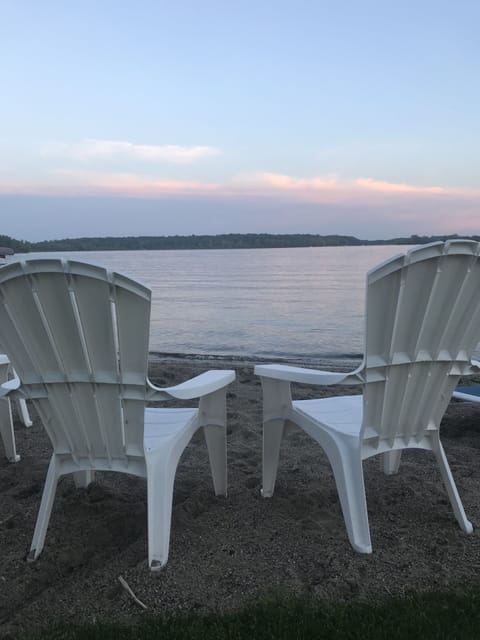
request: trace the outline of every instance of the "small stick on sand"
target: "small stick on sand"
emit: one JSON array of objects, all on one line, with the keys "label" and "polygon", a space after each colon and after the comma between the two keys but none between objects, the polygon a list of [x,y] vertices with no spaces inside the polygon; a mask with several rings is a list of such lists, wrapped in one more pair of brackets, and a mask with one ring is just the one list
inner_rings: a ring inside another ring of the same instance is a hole
[{"label": "small stick on sand", "polygon": [[131,597],[134,601],[138,605],[145,610],[147,610],[147,606],[141,601],[138,599],[126,581],[122,576],[119,576],[118,579],[120,583],[124,589]]}]

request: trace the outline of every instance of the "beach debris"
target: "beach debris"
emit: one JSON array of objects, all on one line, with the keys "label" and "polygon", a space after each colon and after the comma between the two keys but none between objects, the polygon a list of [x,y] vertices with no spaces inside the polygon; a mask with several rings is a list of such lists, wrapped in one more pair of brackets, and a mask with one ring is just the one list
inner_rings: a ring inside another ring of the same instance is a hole
[{"label": "beach debris", "polygon": [[138,606],[139,606],[145,610],[147,610],[148,607],[140,600],[139,600],[130,587],[126,581],[122,576],[119,576],[118,579],[120,583],[123,588],[130,596]]},{"label": "beach debris", "polygon": [[2,526],[12,521],[14,517],[14,514],[12,514],[2,520],[0,520],[0,526]]}]

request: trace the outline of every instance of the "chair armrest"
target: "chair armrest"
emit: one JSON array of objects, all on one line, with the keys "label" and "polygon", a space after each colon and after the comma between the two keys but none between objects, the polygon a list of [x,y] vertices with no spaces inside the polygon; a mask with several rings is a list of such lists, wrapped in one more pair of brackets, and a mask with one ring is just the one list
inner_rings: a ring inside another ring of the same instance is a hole
[{"label": "chair armrest", "polygon": [[225,387],[236,379],[234,370],[210,370],[191,379],[177,385],[161,388],[157,387],[148,380],[148,385],[153,394],[149,396],[149,400],[155,400],[158,393],[161,399],[165,399],[165,395],[178,399],[185,400],[202,397]]},{"label": "chair armrest", "polygon": [[5,396],[19,388],[20,384],[20,381],[18,377],[16,377],[0,385],[0,398]]},{"label": "chair armrest", "polygon": [[278,364],[271,364],[269,365],[256,365],[254,369],[255,374],[259,376],[283,381],[321,385],[345,384],[347,385],[362,384],[363,380],[360,374],[362,367],[352,372],[344,373],[317,370]]},{"label": "chair armrest", "polygon": [[480,361],[472,359],[471,358],[470,362],[463,362],[456,366],[452,368],[452,375],[459,375],[463,377],[477,376],[480,372]]}]

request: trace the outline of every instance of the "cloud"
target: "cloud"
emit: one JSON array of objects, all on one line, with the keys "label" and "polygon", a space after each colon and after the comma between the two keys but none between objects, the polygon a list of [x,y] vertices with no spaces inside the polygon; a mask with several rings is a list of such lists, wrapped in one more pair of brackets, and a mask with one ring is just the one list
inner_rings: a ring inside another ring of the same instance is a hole
[{"label": "cloud", "polygon": [[[340,232],[356,234],[360,237],[390,237],[394,235],[460,233],[468,235],[477,233],[480,216],[480,190],[432,186],[423,186],[383,181],[368,177],[360,177],[348,180],[334,175],[311,177],[301,177],[269,172],[238,176],[222,183],[165,179],[160,176],[149,177],[131,173],[87,171],[61,169],[46,174],[36,182],[0,182],[0,195],[67,197],[76,200],[92,197],[106,202],[114,198],[125,201],[132,199],[163,202],[176,202],[180,208],[197,211],[205,226],[209,224],[207,211],[235,212],[236,217],[244,219],[248,211],[254,212],[249,223],[251,228],[277,230],[294,233],[299,231],[322,233],[328,228],[332,233]],[[232,229],[221,227],[225,231],[238,229],[238,223],[232,220]]]},{"label": "cloud", "polygon": [[80,187],[91,189],[100,194],[132,196],[147,197],[157,197],[167,195],[192,195],[211,194],[218,190],[218,185],[211,183],[203,183],[194,181],[166,180],[155,178],[148,178],[125,173],[109,174],[98,174],[86,172],[59,171],[58,174],[68,178],[73,178]]},{"label": "cloud", "polygon": [[135,173],[90,171],[75,169],[54,169],[35,182],[0,182],[0,193],[28,193],[32,194],[45,193],[62,195],[96,195],[135,196],[153,197],[168,194],[196,193],[226,197],[267,197],[280,200],[329,204],[341,203],[350,204],[360,203],[365,204],[399,203],[412,200],[448,201],[454,199],[471,204],[471,216],[477,216],[480,202],[480,190],[442,187],[438,186],[421,186],[387,182],[363,177],[346,180],[333,175],[306,178],[267,172],[241,175],[221,183],[186,180],[173,180],[146,176]]},{"label": "cloud", "polygon": [[387,183],[389,182],[375,180],[371,178],[359,178],[354,181],[353,184],[361,188],[372,191],[390,194],[407,194],[426,195],[437,194],[444,195],[448,193],[448,190],[442,187],[427,187],[408,185],[400,183]]},{"label": "cloud", "polygon": [[233,191],[266,196],[283,196],[297,200],[328,204],[335,203],[350,203],[375,204],[399,202],[414,199],[447,200],[451,198],[473,201],[480,205],[480,190],[442,187],[438,186],[420,186],[376,180],[372,178],[361,177],[349,180],[341,179],[334,175],[321,177],[305,178],[267,172],[241,176],[233,184]]},{"label": "cloud", "polygon": [[108,159],[119,158],[151,161],[156,162],[191,163],[209,157],[220,155],[221,151],[215,147],[207,146],[154,145],[136,144],[130,142],[92,139],[86,139],[76,143],[52,143],[43,148],[43,156],[50,156],[68,158],[76,160]]},{"label": "cloud", "polygon": [[295,177],[287,175],[270,173],[259,173],[250,178],[246,177],[242,180],[246,186],[249,182],[253,185],[260,186],[265,185],[282,190],[298,191],[303,190],[328,190],[336,187],[338,183],[335,176],[328,177],[303,178]]},{"label": "cloud", "polygon": [[211,183],[203,183],[194,181],[166,180],[155,178],[149,178],[127,173],[103,173],[74,170],[55,170],[55,180],[48,183],[32,185],[13,183],[0,185],[0,194],[12,194],[29,195],[27,194],[62,196],[113,196],[153,198],[157,197],[179,195],[198,195],[214,193],[218,189],[218,185]]}]

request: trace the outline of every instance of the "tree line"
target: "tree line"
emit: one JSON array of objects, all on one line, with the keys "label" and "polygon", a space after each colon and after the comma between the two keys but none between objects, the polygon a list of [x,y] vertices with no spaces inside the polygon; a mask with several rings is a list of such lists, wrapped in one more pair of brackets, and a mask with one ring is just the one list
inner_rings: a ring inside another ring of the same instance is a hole
[{"label": "tree line", "polygon": [[[459,238],[459,235],[424,236],[414,235],[383,240],[364,240],[351,236],[343,235],[247,233],[243,234],[195,235],[116,237],[94,237],[72,238],[31,242],[15,239],[5,235],[0,235],[0,246],[10,247],[17,253],[60,251],[98,251],[121,250],[167,250],[279,248],[338,246],[397,245],[406,244],[410,245],[425,244],[429,242]],[[480,241],[480,236],[468,236],[468,239]]]}]

